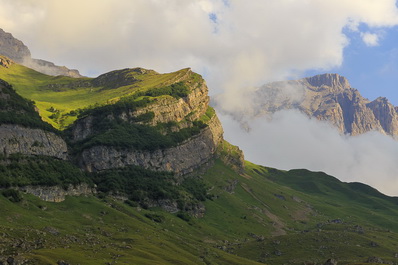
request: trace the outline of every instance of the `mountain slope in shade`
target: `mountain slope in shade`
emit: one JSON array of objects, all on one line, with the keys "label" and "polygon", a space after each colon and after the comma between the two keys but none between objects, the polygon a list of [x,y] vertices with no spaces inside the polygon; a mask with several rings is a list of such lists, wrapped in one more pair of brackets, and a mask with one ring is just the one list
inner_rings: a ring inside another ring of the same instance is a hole
[{"label": "mountain slope in shade", "polygon": [[267,84],[258,89],[255,93],[254,116],[261,116],[285,109],[297,109],[311,117],[331,122],[336,127],[343,133],[353,135],[358,135],[370,131],[377,131],[397,138],[398,134],[398,116],[396,107],[391,104],[388,99],[380,97],[373,101],[370,101],[362,96],[357,89],[351,87],[347,79],[337,74],[324,74],[297,80],[276,82]]},{"label": "mountain slope in shade", "polygon": [[33,69],[44,74],[57,76],[60,75],[72,77],[82,77],[78,70],[70,69],[64,66],[58,66],[51,62],[39,59],[35,59],[31,57],[31,53],[28,47],[21,41],[13,37],[13,35],[4,31],[4,30],[0,28],[0,55],[3,55],[9,58],[18,63]]}]

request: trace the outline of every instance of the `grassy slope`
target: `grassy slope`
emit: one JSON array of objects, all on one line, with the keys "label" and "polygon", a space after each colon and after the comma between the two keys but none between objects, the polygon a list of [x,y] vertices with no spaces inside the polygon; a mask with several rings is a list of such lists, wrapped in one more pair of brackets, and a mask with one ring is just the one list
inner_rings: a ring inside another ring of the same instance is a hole
[{"label": "grassy slope", "polygon": [[[165,83],[170,81],[187,71],[187,68],[173,73],[163,74],[158,74],[154,72],[150,72],[147,74],[142,74],[132,71],[129,76],[139,80],[131,85],[123,86],[115,88],[93,87],[83,87],[55,89],[48,87],[55,84],[63,84],[65,85],[78,82],[90,82],[93,78],[73,78],[61,76],[49,76],[17,64],[13,64],[8,68],[0,67],[0,78],[10,83],[19,94],[28,99],[35,101],[43,120],[49,123],[58,129],[61,128],[61,124],[55,122],[48,117],[54,113],[47,110],[52,107],[60,111],[61,115],[67,113],[73,110],[80,109],[91,106],[97,103],[102,104],[115,101],[124,96],[130,95],[138,91],[144,91],[151,88],[158,87]],[[77,117],[70,117],[62,124],[66,126],[72,123]]]},{"label": "grassy slope", "polygon": [[[37,259],[39,264],[53,264],[58,260],[66,260],[73,264],[102,264],[116,260],[120,263],[138,264],[254,264],[259,261],[269,264],[302,264],[310,261],[320,263],[329,258],[336,258],[340,264],[359,264],[372,255],[387,261],[397,261],[394,257],[397,247],[398,220],[394,219],[398,212],[395,199],[383,196],[375,191],[369,194],[368,187],[346,184],[322,173],[314,173],[302,170],[284,172],[247,163],[246,175],[237,174],[218,160],[216,164],[205,173],[204,180],[210,188],[213,199],[205,202],[207,211],[204,218],[192,220],[188,223],[171,214],[163,212],[158,209],[140,210],[115,201],[76,197],[61,203],[42,202],[32,196],[24,195],[25,201],[13,204],[0,196],[2,211],[0,218],[0,234],[6,233],[0,245],[12,245],[8,240],[13,237],[14,245],[21,238],[28,242],[36,242],[40,239],[45,239],[42,247],[27,254],[29,258]],[[157,223],[144,216],[149,213],[163,215],[165,222]],[[60,235],[51,235],[46,227],[55,227]],[[10,247],[10,252],[24,249]],[[13,254],[6,251],[2,256]],[[339,219],[342,223],[329,221]],[[306,183],[306,187],[302,187],[301,183]]]}]

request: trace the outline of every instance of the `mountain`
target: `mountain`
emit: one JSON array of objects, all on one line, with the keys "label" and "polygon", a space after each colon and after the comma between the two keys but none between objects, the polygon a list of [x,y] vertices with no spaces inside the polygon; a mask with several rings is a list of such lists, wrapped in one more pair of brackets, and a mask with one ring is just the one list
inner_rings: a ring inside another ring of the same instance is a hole
[{"label": "mountain", "polygon": [[7,57],[16,62],[31,68],[39,72],[50,75],[56,76],[60,75],[74,77],[82,77],[78,70],[73,69],[71,70],[64,66],[58,66],[51,62],[39,59],[35,59],[31,57],[31,53],[28,47],[21,41],[13,37],[11,33],[6,32],[0,28],[0,54]]},{"label": "mountain", "polygon": [[[336,264],[397,263],[398,225],[398,198],[386,196],[366,185],[359,183],[344,183],[322,172],[312,172],[302,169],[283,171],[253,164],[243,159],[243,152],[223,139],[223,130],[215,112],[209,105],[206,82],[201,76],[187,69],[165,74],[142,68],[132,68],[112,71],[95,78],[54,77],[37,72],[2,56],[0,64],[0,99],[0,264],[246,264]],[[346,83],[341,79],[338,86]]]},{"label": "mountain", "polygon": [[378,131],[384,134],[390,135],[396,138],[398,134],[398,116],[396,107],[391,104],[386,98],[378,98],[374,101],[370,101],[362,96],[357,89],[351,87],[347,79],[337,74],[324,74],[297,80],[269,83],[256,90],[253,97],[255,100],[253,112],[255,116],[259,116],[271,114],[279,110],[288,109],[297,109],[309,116],[322,120],[328,121],[336,127],[341,133],[353,135],[362,134],[369,131]]}]

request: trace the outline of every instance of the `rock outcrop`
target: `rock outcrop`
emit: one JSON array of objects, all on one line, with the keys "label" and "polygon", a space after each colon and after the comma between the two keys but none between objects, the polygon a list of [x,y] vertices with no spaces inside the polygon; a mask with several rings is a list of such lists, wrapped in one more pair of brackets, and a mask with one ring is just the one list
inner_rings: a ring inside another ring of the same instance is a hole
[{"label": "rock outcrop", "polygon": [[14,62],[8,58],[4,56],[1,56],[0,54],[0,66],[2,67],[9,68]]},{"label": "rock outcrop", "polygon": [[309,116],[322,120],[328,121],[338,128],[341,133],[353,135],[358,135],[370,131],[377,131],[398,138],[398,116],[396,108],[385,98],[381,98],[371,101],[361,96],[358,90],[351,87],[347,79],[337,74],[324,74],[293,81],[276,82],[265,85],[255,92],[255,103],[253,109],[254,116],[260,116],[270,114],[283,109],[297,109]]},{"label": "rock outcrop", "polygon": [[152,170],[165,171],[170,171],[179,175],[183,175],[191,172],[197,168],[205,164],[213,158],[219,144],[223,139],[223,130],[217,116],[213,116],[207,127],[202,130],[199,134],[184,142],[175,147],[164,149],[160,149],[153,151],[144,151],[125,148],[123,149],[105,146],[95,146],[83,151],[81,155],[81,166],[86,170],[90,172],[104,170],[108,169],[125,167],[131,165],[141,166]]},{"label": "rock outcrop", "polygon": [[33,186],[19,187],[18,190],[34,195],[45,201],[54,202],[60,202],[64,201],[66,196],[87,196],[92,195],[96,193],[96,189],[86,184],[82,184],[75,186],[71,185],[65,189],[61,187],[57,186],[48,186],[50,187],[42,186]]},{"label": "rock outcrop", "polygon": [[40,155],[56,157],[56,158],[66,160],[68,156],[68,150],[65,141],[60,137],[51,132],[40,129],[36,129],[26,128],[18,125],[10,124],[2,124],[0,127],[0,154],[7,156],[12,154],[35,155]]},{"label": "rock outcrop", "polygon": [[12,154],[33,155],[38,155],[51,156],[63,160],[67,159],[68,148],[66,143],[62,138],[51,131],[51,127],[42,121],[39,115],[35,110],[33,103],[24,99],[16,93],[10,85],[4,81],[0,79],[0,155],[7,156]]},{"label": "rock outcrop", "polygon": [[[204,80],[200,82],[188,84],[191,91],[186,97],[177,99],[173,97],[160,97],[156,98],[156,101],[144,108],[141,108],[134,111],[124,112],[119,115],[119,118],[127,122],[131,122],[136,117],[149,112],[152,112],[154,116],[152,120],[146,124],[154,126],[160,123],[166,123],[171,122],[180,123],[178,128],[182,128],[190,126],[190,122],[198,119],[203,115],[204,115],[209,105],[208,89]],[[83,140],[92,134],[95,126],[92,115],[79,120],[74,124],[72,132],[73,137],[73,141],[79,141]],[[188,68],[182,71],[180,76],[173,80],[175,82],[188,79],[194,73]],[[140,71],[150,71],[140,68],[135,68]],[[101,85],[105,85],[108,83],[101,80]],[[101,76],[99,78],[103,79]]]},{"label": "rock outcrop", "polygon": [[0,54],[1,54],[17,62],[23,62],[25,58],[31,58],[31,54],[30,51],[26,45],[21,41],[13,37],[14,36],[10,33],[5,32],[4,30],[0,29]]},{"label": "rock outcrop", "polygon": [[69,69],[64,66],[58,66],[51,62],[39,59],[34,59],[31,57],[31,53],[27,46],[21,41],[13,37],[12,34],[8,33],[1,29],[0,30],[0,54],[5,56],[18,63],[42,73],[55,76],[60,75],[68,76],[77,78],[78,77],[82,77],[78,71],[79,70]]},{"label": "rock outcrop", "polygon": [[[179,175],[185,175],[204,165],[216,156],[219,144],[223,141],[223,129],[217,117],[213,112],[209,117],[206,113],[209,109],[209,102],[208,89],[204,80],[195,74],[189,69],[182,69],[173,79],[161,85],[166,86],[182,81],[190,93],[182,97],[176,97],[165,95],[156,97],[147,105],[131,110],[127,108],[118,112],[113,111],[102,113],[102,119],[90,115],[75,122],[71,129],[72,141],[76,143],[83,143],[102,133],[98,130],[97,123],[101,123],[103,119],[117,120],[123,124],[140,123],[135,121],[137,117],[147,113],[151,113],[151,119],[144,122],[143,125],[155,128],[159,125],[172,124],[171,130],[176,133],[183,129],[193,127],[202,117],[206,117],[205,125],[189,138],[173,146],[156,149],[136,149],[132,146],[114,146],[110,144],[96,144],[82,149],[79,156],[80,166],[87,171],[94,172],[134,165],[157,171],[169,171]],[[137,68],[129,71],[141,71],[146,69]],[[171,133],[160,129],[162,134]]]}]

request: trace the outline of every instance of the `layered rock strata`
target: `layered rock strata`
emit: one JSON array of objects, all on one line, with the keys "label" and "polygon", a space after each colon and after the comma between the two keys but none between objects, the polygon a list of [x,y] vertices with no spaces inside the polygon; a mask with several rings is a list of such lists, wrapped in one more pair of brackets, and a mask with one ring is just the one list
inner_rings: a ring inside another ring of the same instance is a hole
[{"label": "layered rock strata", "polygon": [[396,108],[385,98],[379,98],[373,101],[370,101],[362,96],[357,89],[351,87],[347,79],[337,74],[324,74],[292,81],[270,83],[257,90],[254,97],[255,101],[252,113],[256,116],[271,114],[277,111],[285,109],[297,109],[311,117],[315,117],[320,120],[328,121],[336,127],[342,133],[353,135],[358,135],[370,131],[376,131],[398,138],[398,116]]},{"label": "layered rock strata", "polygon": [[105,146],[95,146],[83,151],[81,155],[81,166],[86,170],[90,172],[123,167],[132,165],[141,166],[152,170],[163,171],[170,171],[179,175],[183,175],[191,172],[197,168],[205,164],[213,158],[219,144],[223,139],[223,130],[217,116],[213,116],[207,127],[202,130],[199,134],[184,142],[175,147],[164,149],[160,149],[153,151],[148,151],[136,150],[127,148],[123,149]]},{"label": "layered rock strata", "polygon": [[26,128],[18,125],[2,124],[0,127],[0,154],[7,156],[12,154],[35,155],[51,156],[60,159],[66,160],[68,157],[68,149],[64,140],[60,137],[51,132],[49,132],[39,129]]},{"label": "layered rock strata", "polygon": [[[200,82],[191,84],[187,83],[191,92],[186,97],[177,99],[170,96],[163,96],[159,97],[153,102],[146,107],[134,111],[124,112],[117,117],[127,122],[131,122],[138,116],[151,111],[154,115],[153,119],[146,124],[154,126],[160,123],[166,123],[171,122],[180,123],[179,127],[182,128],[187,127],[190,125],[189,121],[193,121],[198,119],[205,114],[209,104],[208,88],[204,80]],[[73,141],[80,141],[85,139],[93,133],[96,125],[94,124],[92,115],[76,121],[72,129]],[[182,75],[173,81],[178,81],[187,80],[194,73],[189,69],[185,69]]]}]

